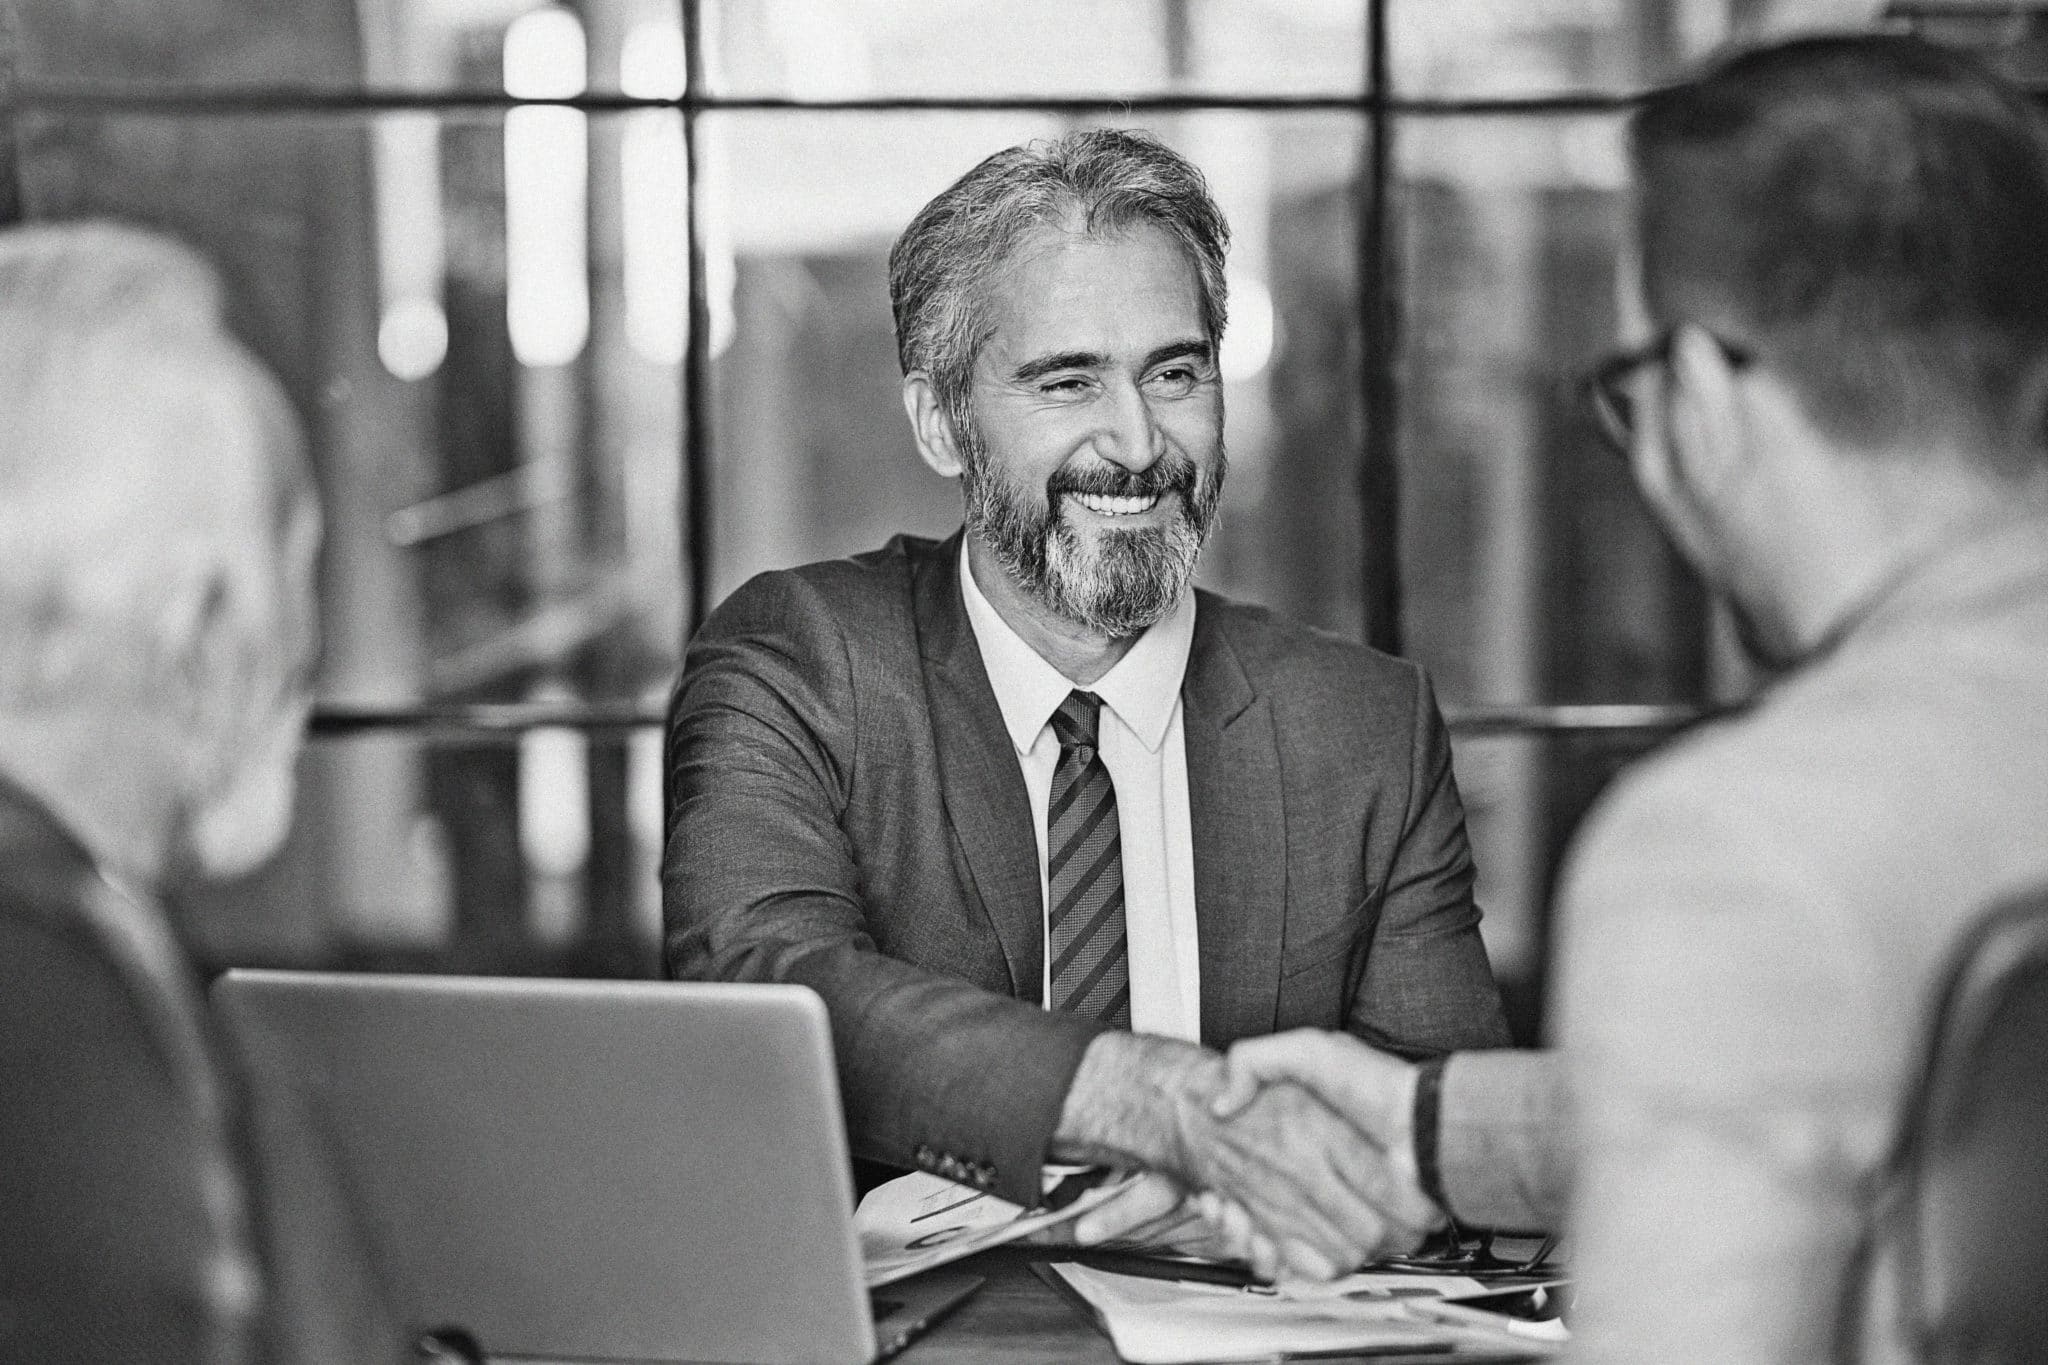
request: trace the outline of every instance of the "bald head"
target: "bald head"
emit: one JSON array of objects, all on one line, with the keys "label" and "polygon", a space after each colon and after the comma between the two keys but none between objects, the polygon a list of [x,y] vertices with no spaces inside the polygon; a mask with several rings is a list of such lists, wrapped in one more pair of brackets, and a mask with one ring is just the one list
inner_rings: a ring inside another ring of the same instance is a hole
[{"label": "bald head", "polygon": [[[0,232],[0,746],[0,765],[75,769],[82,758],[62,751],[85,733],[106,735],[101,759],[140,767],[122,780],[164,788],[165,819],[181,834],[218,798],[242,785],[259,749],[278,770],[284,716],[293,730],[311,634],[311,566],[318,522],[294,413],[278,384],[226,330],[219,280],[191,250],[138,229],[94,223],[37,225]],[[68,777],[44,777],[42,795],[61,807]],[[260,784],[289,807],[274,770]]]}]

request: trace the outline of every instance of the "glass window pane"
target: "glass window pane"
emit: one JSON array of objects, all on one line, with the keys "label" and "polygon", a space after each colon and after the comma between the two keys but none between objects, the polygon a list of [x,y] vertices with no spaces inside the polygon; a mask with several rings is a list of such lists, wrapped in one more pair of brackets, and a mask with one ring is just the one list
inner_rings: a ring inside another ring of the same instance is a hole
[{"label": "glass window pane", "polygon": [[1680,78],[1697,61],[1727,43],[1820,31],[1849,31],[1871,27],[1902,28],[1982,54],[2016,80],[2037,82],[2048,77],[2048,19],[2032,7],[1961,0],[1547,0],[1463,0],[1452,6],[1428,0],[1387,0],[1395,89],[1405,98],[1532,98],[1579,92],[1621,94]]},{"label": "glass window pane", "polygon": [[1510,735],[1463,732],[1453,720],[1454,767],[1465,809],[1478,874],[1476,896],[1483,911],[1482,934],[1520,1043],[1534,1044],[1541,1038],[1542,1000],[1552,926],[1549,905],[1552,886],[1569,837],[1600,792],[1617,773],[1663,740],[1657,733]]},{"label": "glass window pane", "polygon": [[1888,0],[1886,16],[1926,38],[1968,50],[1990,62],[2008,78],[2038,87],[2048,83],[2048,15],[2033,7],[1990,6],[1958,0]]},{"label": "glass window pane", "polygon": [[283,376],[305,417],[329,518],[324,554],[322,699],[358,703],[556,698],[620,702],[661,696],[678,655],[682,622],[679,524],[684,233],[680,116],[669,110],[603,115],[539,107],[500,116],[36,117],[24,121],[23,208],[32,219],[116,215],[169,228],[219,263],[229,278],[240,330]]},{"label": "glass window pane", "polygon": [[193,890],[179,900],[180,921],[205,965],[319,964],[382,969],[623,976],[656,975],[659,923],[661,737],[652,729],[590,737],[559,730],[534,730],[511,743],[450,744],[394,734],[313,740],[301,762],[298,804],[291,836],[280,858],[242,882]]},{"label": "glass window pane", "polygon": [[[1726,39],[1731,28],[1731,0],[1462,0],[1452,5],[1430,0],[1387,0],[1393,83],[1399,95],[1411,98],[1512,98],[1584,92],[1626,93],[1679,76],[1688,64]],[[1773,10],[1842,11],[1839,0],[1796,0]],[[1874,0],[1852,0],[1855,7],[1872,11]]]},{"label": "glass window pane", "polygon": [[[1042,115],[707,114],[707,214],[714,370],[712,602],[760,570],[874,548],[901,530],[942,537],[960,524],[959,489],[928,471],[915,452],[903,407],[885,278],[891,242],[922,204],[988,153],[1065,126]],[[1153,117],[1147,124],[1202,167],[1232,224],[1231,327],[1224,354],[1232,468],[1222,516],[1203,562],[1203,581],[1356,637],[1362,619],[1357,571],[1358,354],[1354,216],[1362,123],[1358,116],[1211,113]]]},{"label": "glass window pane", "polygon": [[1547,742],[1536,736],[1465,735],[1453,732],[1454,770],[1464,807],[1478,875],[1475,894],[1483,913],[1481,929],[1495,976],[1504,982],[1527,981],[1539,973],[1545,927],[1542,916],[1545,830],[1539,824],[1542,808],[1539,789]]},{"label": "glass window pane", "polygon": [[1266,0],[1196,0],[1164,4],[1105,4],[1090,0],[847,0],[823,6],[810,0],[707,0],[704,12],[710,90],[719,95],[822,99],[1004,97],[1122,98],[1211,92],[1353,95],[1362,87],[1364,6],[1353,3],[1271,3]]},{"label": "glass window pane", "polygon": [[101,6],[34,0],[18,7],[19,75],[29,96],[49,84],[174,93],[258,93],[282,89],[335,94],[363,90],[496,96],[561,97],[588,93],[670,98],[683,93],[681,0],[598,0],[573,6],[544,0],[333,0],[287,5],[241,0],[226,3]]},{"label": "glass window pane", "polygon": [[[114,215],[172,230],[216,261],[228,280],[237,329],[283,378],[305,421],[328,522],[321,574],[322,702],[379,703],[553,700],[660,704],[677,663],[682,622],[679,524],[683,229],[681,116],[667,110],[611,115],[532,109],[480,116],[34,117],[21,121],[23,207],[32,219]],[[197,934],[213,961],[437,962],[480,969],[651,970],[660,797],[659,741],[543,730],[469,749],[388,737],[316,741],[303,770],[301,811],[287,859],[251,882],[194,899]]]},{"label": "glass window pane", "polygon": [[[1403,297],[1400,538],[1406,651],[1430,670],[1447,709],[1542,703],[1690,702],[1706,696],[1710,620],[1700,587],[1673,555],[1636,494],[1625,461],[1600,440],[1583,409],[1577,382],[1591,360],[1613,345],[1626,226],[1621,115],[1406,118],[1396,137]],[[1543,904],[1564,841],[1601,777],[1584,766],[1608,741],[1459,740],[1458,757],[1501,971],[1515,977],[1540,967]]]},{"label": "glass window pane", "polygon": [[1624,221],[1622,123],[1619,115],[1406,119],[1397,140],[1405,310],[1402,393],[1402,550],[1407,648],[1431,669],[1447,701],[1474,704],[1687,700],[1699,685],[1702,616],[1697,595],[1636,496],[1625,462],[1599,439],[1584,410],[1577,382],[1591,361],[1614,344]]}]

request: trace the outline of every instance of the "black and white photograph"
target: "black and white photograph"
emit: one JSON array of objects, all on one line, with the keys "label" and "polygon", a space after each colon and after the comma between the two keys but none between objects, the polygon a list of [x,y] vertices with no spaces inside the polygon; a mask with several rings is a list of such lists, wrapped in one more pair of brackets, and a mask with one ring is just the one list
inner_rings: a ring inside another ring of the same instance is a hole
[{"label": "black and white photograph", "polygon": [[0,1365],[1198,1365],[1202,1362],[2011,1365],[2048,1361],[2048,0],[0,0]]}]

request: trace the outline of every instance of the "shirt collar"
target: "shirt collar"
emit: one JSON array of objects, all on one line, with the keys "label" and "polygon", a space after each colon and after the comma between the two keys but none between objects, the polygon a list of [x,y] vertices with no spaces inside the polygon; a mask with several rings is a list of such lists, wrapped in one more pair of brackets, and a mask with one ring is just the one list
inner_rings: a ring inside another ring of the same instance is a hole
[{"label": "shirt collar", "polygon": [[[1014,747],[1020,755],[1029,752],[1058,706],[1076,686],[1043,658],[1014,631],[982,593],[974,579],[963,536],[960,554],[960,577],[965,607],[993,690]],[[1196,611],[1194,593],[1185,590],[1169,614],[1145,632],[1123,658],[1090,688],[1150,751],[1157,752],[1163,744],[1176,706],[1191,649]]]}]

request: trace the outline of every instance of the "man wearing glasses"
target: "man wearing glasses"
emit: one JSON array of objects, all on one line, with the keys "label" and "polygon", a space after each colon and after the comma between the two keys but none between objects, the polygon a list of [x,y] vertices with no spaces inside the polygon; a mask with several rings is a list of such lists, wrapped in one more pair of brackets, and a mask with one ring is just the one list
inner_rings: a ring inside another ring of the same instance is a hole
[{"label": "man wearing glasses", "polygon": [[[1241,1083],[1295,1079],[1375,1134],[1441,1206],[1465,1222],[1569,1227],[1584,1359],[1741,1362],[1828,1359],[1852,1250],[1925,1026],[1933,975],[1964,923],[2005,894],[2048,880],[2048,258],[2048,135],[2029,100],[1962,57],[1904,37],[1814,38],[1738,55],[1645,103],[1632,122],[1641,317],[1652,340],[1601,365],[1589,385],[1597,414],[1674,543],[1732,611],[1743,645],[1776,678],[1747,709],[1698,728],[1617,782],[1581,832],[1561,885],[1555,1054],[1473,1053],[1415,1067],[1336,1034],[1292,1033],[1238,1044],[1230,1058]],[[1210,1202],[1247,1251],[1272,1266],[1274,1253],[1240,1211]],[[1082,1232],[1100,1237],[1141,1208],[1135,1197]]]}]

